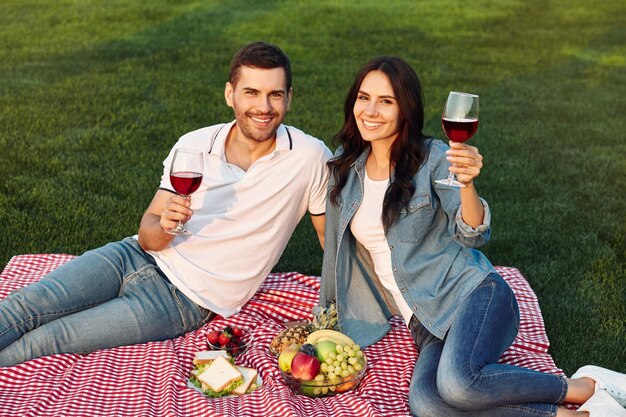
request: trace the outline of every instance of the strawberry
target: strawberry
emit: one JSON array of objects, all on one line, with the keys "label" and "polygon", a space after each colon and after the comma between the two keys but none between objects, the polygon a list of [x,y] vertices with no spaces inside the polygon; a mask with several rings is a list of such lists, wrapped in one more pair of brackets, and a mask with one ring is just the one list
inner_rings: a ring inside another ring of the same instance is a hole
[{"label": "strawberry", "polygon": [[217,346],[219,342],[219,338],[220,334],[218,331],[213,331],[209,333],[208,332],[207,338],[209,343],[214,346]]},{"label": "strawberry", "polygon": [[237,327],[233,327],[232,330],[233,337],[234,336],[238,338],[242,336],[243,335],[243,331],[242,329]]},{"label": "strawberry", "polygon": [[219,343],[222,347],[228,344],[230,340],[230,338],[228,334],[224,332],[223,332],[219,334],[219,338],[218,339]]}]

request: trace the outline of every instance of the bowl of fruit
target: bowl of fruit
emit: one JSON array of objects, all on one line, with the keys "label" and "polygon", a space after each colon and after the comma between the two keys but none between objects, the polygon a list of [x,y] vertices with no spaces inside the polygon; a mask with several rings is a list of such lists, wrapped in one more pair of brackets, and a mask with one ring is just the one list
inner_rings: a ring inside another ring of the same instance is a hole
[{"label": "bowl of fruit", "polygon": [[347,336],[337,331],[331,329],[316,330],[308,335],[304,344],[294,343],[282,349],[278,357],[278,364],[280,373],[286,384],[293,392],[311,397],[320,397],[329,396],[352,390],[359,386],[367,370],[367,360],[365,355],[358,345]]},{"label": "bowl of fruit", "polygon": [[236,357],[245,352],[252,342],[251,332],[243,328],[232,326],[227,326],[219,330],[210,331],[207,335],[207,339],[210,350],[224,350],[232,357]]}]

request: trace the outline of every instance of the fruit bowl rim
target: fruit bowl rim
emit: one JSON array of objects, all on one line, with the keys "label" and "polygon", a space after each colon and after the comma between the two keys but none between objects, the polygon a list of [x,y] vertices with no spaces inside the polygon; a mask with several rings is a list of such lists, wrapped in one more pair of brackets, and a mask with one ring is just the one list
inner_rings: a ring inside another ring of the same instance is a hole
[{"label": "fruit bowl rim", "polygon": [[305,381],[294,378],[291,374],[286,372],[279,368],[278,369],[282,377],[285,381],[293,383],[297,383],[301,386],[304,386],[308,388],[313,388],[334,387],[353,382],[356,380],[361,380],[364,376],[368,368],[368,363],[367,358],[368,357],[364,356],[364,365],[362,369],[356,374],[352,374],[350,379],[340,378],[342,379],[335,383],[331,383],[328,381],[319,381],[311,380]]},{"label": "fruit bowl rim", "polygon": [[[249,347],[253,344],[254,339],[252,330],[244,328],[240,328],[243,332],[239,340],[245,339],[247,341],[241,345],[240,349],[243,351],[238,354],[240,355],[246,351],[247,351]],[[218,345],[214,345],[209,341],[207,339],[207,343],[210,350],[217,351],[222,350],[226,351],[230,353],[234,348],[229,348]]]}]

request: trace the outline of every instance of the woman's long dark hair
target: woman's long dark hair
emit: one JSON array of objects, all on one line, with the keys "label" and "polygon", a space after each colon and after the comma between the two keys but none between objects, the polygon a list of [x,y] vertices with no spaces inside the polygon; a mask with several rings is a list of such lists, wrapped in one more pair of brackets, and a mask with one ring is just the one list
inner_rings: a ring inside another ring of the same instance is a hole
[{"label": "woman's long dark hair", "polygon": [[330,201],[338,206],[341,192],[346,183],[349,171],[355,160],[372,145],[363,139],[358,129],[353,110],[362,82],[370,71],[381,71],[388,77],[400,110],[399,133],[390,150],[390,169],[394,170],[393,180],[386,192],[383,203],[382,220],[385,231],[399,219],[401,208],[406,208],[415,189],[411,181],[424,159],[426,152],[424,144],[425,138],[422,132],[424,123],[424,111],[422,90],[418,77],[410,65],[400,58],[387,56],[382,56],[373,59],[362,67],[347,95],[344,106],[344,126],[334,137],[334,142],[343,146],[343,153],[338,157],[329,161],[328,165],[336,183],[330,191]]}]

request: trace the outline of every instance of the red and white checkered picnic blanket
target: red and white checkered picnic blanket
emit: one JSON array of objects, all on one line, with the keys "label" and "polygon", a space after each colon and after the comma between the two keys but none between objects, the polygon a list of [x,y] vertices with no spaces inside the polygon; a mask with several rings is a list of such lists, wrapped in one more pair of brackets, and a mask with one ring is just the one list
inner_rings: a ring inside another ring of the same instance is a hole
[{"label": "red and white checkered picnic blanket", "polygon": [[[173,340],[155,342],[98,351],[88,355],[65,354],[36,359],[10,368],[0,368],[0,416],[178,416],[182,417],[197,416],[307,416],[411,416],[407,400],[410,380],[418,352],[403,321],[399,318],[392,320],[392,329],[381,341],[365,349],[369,368],[360,386],[355,390],[330,397],[314,399],[293,394],[280,378],[276,358],[267,350],[271,340],[283,327],[284,321],[310,320],[312,306],[318,302],[319,277],[302,275],[298,273],[277,273],[269,276],[259,291],[238,314],[227,319],[218,317],[196,331]],[[186,385],[195,352],[207,349],[206,334],[227,324],[252,329],[253,345],[237,359],[237,364],[257,368],[262,378],[262,387],[250,394],[232,398],[210,399]],[[516,268],[498,267],[498,271],[513,289],[520,304],[521,326],[519,335],[511,348],[500,358],[503,362],[555,374],[563,374],[547,353],[549,344],[536,296],[520,272]],[[0,275],[0,299],[12,291],[36,280],[74,257],[69,255],[24,255],[13,257]]]}]

